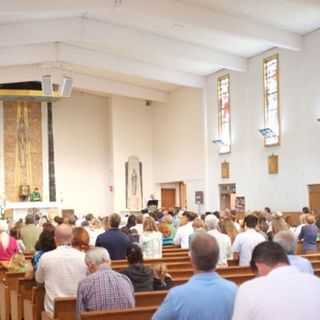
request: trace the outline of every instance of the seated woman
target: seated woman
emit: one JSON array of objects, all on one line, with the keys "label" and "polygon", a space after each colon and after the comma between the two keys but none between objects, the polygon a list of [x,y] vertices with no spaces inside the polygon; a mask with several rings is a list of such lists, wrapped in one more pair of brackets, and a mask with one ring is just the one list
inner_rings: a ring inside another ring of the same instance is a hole
[{"label": "seated woman", "polygon": [[299,240],[303,240],[303,244],[302,253],[304,254],[309,253],[313,253],[317,252],[317,239],[318,231],[319,231],[315,223],[315,219],[313,215],[309,214],[308,214],[306,218],[306,222],[307,224],[303,226],[299,235]]},{"label": "seated woman", "polygon": [[152,267],[154,278],[153,286],[154,290],[169,290],[173,285],[172,277],[170,275],[167,270],[167,268],[165,264],[164,263],[160,263],[153,266]]},{"label": "seated woman", "polygon": [[54,250],[56,248],[54,236],[55,236],[55,228],[52,224],[48,223],[43,224],[43,229],[35,246],[36,251],[33,257],[32,258],[32,264],[34,271],[36,271],[41,257],[44,253]]},{"label": "seated woman", "polygon": [[139,245],[135,244],[132,244],[128,247],[127,252],[128,268],[124,269],[121,273],[127,276],[131,281],[134,287],[134,292],[149,291],[153,291],[153,273],[151,269],[143,264],[143,256],[142,251]]},{"label": "seated woman", "polygon": [[8,225],[6,221],[2,220],[0,220],[0,261],[9,261],[18,251],[18,245],[16,239],[15,239],[8,234]]},{"label": "seated woman", "polygon": [[151,259],[162,258],[162,236],[161,232],[158,231],[158,228],[153,218],[149,217],[144,218],[143,229],[143,233],[140,240],[141,246],[142,244],[143,255],[145,259]]}]

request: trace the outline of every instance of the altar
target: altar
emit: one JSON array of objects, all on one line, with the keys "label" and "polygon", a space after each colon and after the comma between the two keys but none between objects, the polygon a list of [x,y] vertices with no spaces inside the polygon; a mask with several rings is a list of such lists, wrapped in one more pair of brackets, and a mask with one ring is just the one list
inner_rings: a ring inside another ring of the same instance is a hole
[{"label": "altar", "polygon": [[20,219],[24,219],[25,217],[28,213],[32,213],[39,212],[45,215],[48,215],[48,212],[52,209],[60,210],[60,203],[56,202],[29,202],[25,201],[27,202],[6,202],[4,206],[4,209],[12,209],[13,211],[13,219],[14,221],[18,221]]}]

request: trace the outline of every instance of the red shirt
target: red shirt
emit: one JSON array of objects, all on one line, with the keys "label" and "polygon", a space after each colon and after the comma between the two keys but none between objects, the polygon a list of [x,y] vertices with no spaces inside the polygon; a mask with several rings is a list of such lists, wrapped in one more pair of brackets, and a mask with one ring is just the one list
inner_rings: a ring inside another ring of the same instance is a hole
[{"label": "red shirt", "polygon": [[7,248],[4,248],[0,242],[0,261],[9,261],[14,254],[18,252],[18,247],[16,239],[12,238],[14,237],[9,237],[9,242]]}]

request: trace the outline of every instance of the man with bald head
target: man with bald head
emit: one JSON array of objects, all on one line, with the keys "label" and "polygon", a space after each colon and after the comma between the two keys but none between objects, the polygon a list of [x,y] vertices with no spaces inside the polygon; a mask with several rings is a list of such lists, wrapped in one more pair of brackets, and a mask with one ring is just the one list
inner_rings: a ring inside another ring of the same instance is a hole
[{"label": "man with bald head", "polygon": [[190,280],[185,284],[176,287],[170,290],[164,301],[152,319],[155,320],[169,320],[174,319],[189,320],[229,320],[232,318],[234,302],[237,288],[235,284],[220,277],[215,271],[216,266],[219,258],[219,247],[215,238],[204,232],[200,232],[191,240],[191,257],[194,274]]},{"label": "man with bald head", "polygon": [[79,282],[86,277],[86,272],[87,270],[85,262],[85,254],[76,249],[72,248],[71,244],[72,238],[72,227],[63,223],[55,229],[55,240],[57,248],[54,250],[43,254],[39,262],[39,266],[36,272],[35,276],[37,283],[44,283],[46,293],[44,306],[46,311],[53,314],[54,308],[54,299],[58,297],[65,297],[76,296]]}]

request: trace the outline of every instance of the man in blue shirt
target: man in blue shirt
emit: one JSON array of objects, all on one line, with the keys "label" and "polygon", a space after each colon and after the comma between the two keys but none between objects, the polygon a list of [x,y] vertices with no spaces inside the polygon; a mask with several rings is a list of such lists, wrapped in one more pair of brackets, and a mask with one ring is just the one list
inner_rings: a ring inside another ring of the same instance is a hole
[{"label": "man in blue shirt", "polygon": [[199,232],[193,239],[191,243],[191,258],[194,271],[194,276],[185,284],[176,287],[170,290],[164,301],[152,318],[154,320],[169,320],[173,319],[186,320],[231,320],[237,288],[235,284],[220,277],[215,271],[216,266],[219,256],[219,248],[216,239],[204,232]]},{"label": "man in blue shirt", "polygon": [[120,231],[119,226],[121,221],[121,217],[115,213],[110,216],[109,222],[110,220],[110,229],[105,232],[97,237],[96,243],[96,247],[102,247],[106,249],[109,253],[112,260],[118,260],[125,259],[126,255],[127,249],[130,243],[129,239],[127,235]]}]

